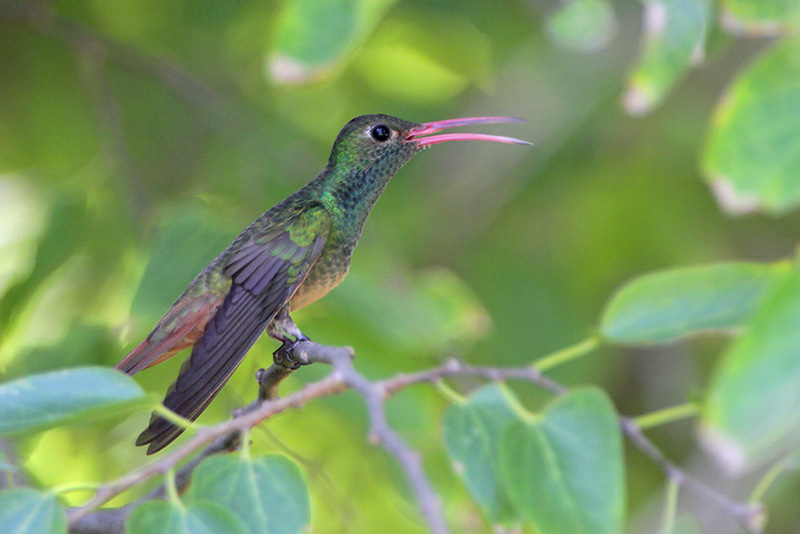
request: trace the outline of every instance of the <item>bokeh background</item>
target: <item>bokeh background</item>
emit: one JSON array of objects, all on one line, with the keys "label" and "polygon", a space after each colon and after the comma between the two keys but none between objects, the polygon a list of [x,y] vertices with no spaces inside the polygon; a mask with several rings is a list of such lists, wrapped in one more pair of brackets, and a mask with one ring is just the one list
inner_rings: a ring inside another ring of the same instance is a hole
[{"label": "bokeh background", "polygon": [[[339,128],[356,114],[386,113],[421,122],[472,115],[513,115],[529,122],[472,129],[528,139],[534,147],[455,143],[435,147],[412,160],[390,184],[367,223],[346,282],[321,301],[295,315],[295,320],[314,341],[355,346],[358,368],[373,379],[425,368],[452,356],[481,365],[520,365],[591,335],[608,296],[626,280],[650,270],[734,259],[774,261],[790,257],[800,236],[798,215],[733,217],[720,208],[701,171],[703,153],[715,108],[734,76],[773,41],[771,37],[734,37],[716,29],[707,33],[704,60],[695,70],[677,75],[660,96],[646,102],[636,93],[637,71],[648,42],[644,4],[624,1],[607,4],[587,20],[556,17],[567,3],[552,1],[409,0],[255,1],[64,0],[51,3],[3,2],[0,6],[0,371],[3,380],[45,370],[86,364],[114,365],[145,335],[189,281],[253,219],[321,171]],[[255,452],[283,452],[300,461],[312,489],[313,532],[425,532],[394,460],[366,442],[367,421],[361,399],[351,393],[321,400],[269,422],[254,433]],[[552,376],[569,385],[592,383],[607,389],[621,413],[638,414],[685,401],[704,387],[726,338],[712,337],[657,349],[605,349],[555,370]],[[131,445],[150,414],[141,412],[124,419],[57,429],[17,442],[18,453],[33,481],[44,486],[115,477],[144,462],[143,452]],[[457,532],[483,532],[488,528],[446,459],[438,427],[448,399],[424,385],[398,395],[388,403],[393,424],[423,455],[434,485],[444,495],[449,520]],[[663,473],[636,450],[628,449],[627,468],[630,532],[648,532],[656,525],[663,497]],[[726,492],[745,497],[753,481],[727,479],[698,451],[692,422],[680,422],[651,433],[667,455]],[[215,423],[255,396],[254,371],[270,362],[275,343],[264,337],[200,421]],[[799,478],[787,475],[769,495],[771,532],[797,532]],[[181,358],[136,376],[145,388],[160,397],[176,375]],[[714,533],[740,532],[711,505],[683,501]],[[321,365],[296,372],[283,388],[286,393],[328,373]],[[514,389],[534,409],[548,396],[518,383]],[[457,383],[464,393],[476,384]]]}]

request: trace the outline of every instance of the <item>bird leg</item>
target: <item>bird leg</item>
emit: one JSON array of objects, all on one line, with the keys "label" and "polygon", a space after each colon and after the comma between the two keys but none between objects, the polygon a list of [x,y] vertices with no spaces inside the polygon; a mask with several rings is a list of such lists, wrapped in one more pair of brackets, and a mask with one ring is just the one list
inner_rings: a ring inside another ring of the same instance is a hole
[{"label": "bird leg", "polygon": [[289,314],[289,308],[286,306],[280,310],[269,324],[266,329],[269,336],[283,343],[277,350],[273,352],[273,359],[275,363],[291,370],[296,370],[302,365],[306,364],[306,362],[299,361],[292,356],[293,351],[299,343],[310,340],[294,323]]}]

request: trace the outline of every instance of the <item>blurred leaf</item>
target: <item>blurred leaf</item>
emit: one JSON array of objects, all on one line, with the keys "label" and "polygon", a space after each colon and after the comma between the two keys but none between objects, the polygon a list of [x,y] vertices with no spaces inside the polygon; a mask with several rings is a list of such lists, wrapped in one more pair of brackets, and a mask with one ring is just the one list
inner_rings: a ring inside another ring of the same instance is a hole
[{"label": "blurred leaf", "polygon": [[135,508],[131,514],[126,526],[125,534],[246,534],[247,530],[244,524],[229,511],[222,506],[213,502],[202,502],[185,506],[179,503],[154,500],[145,503]]},{"label": "blurred leaf", "polygon": [[509,423],[517,418],[510,406],[506,395],[510,395],[503,384],[493,384],[482,388],[473,394],[463,403],[451,405],[444,414],[442,428],[445,445],[454,469],[464,479],[473,497],[480,505],[491,523],[512,521],[516,516],[508,498],[498,480],[499,476],[497,463],[499,442],[503,430]]},{"label": "blurred leaf", "polygon": [[223,220],[217,212],[199,207],[174,210],[162,223],[146,269],[132,305],[133,315],[147,319],[148,325],[151,319],[163,315],[174,301],[194,278],[198,274],[234,240],[236,230],[232,228],[234,223],[229,220]]},{"label": "blurred leaf", "polygon": [[558,10],[550,15],[547,20],[547,28],[549,32],[561,46],[583,52],[590,52],[602,49],[617,33],[617,23],[613,8],[610,3],[604,0],[570,0],[560,6]]},{"label": "blurred leaf", "polygon": [[619,426],[613,405],[605,393],[595,388],[585,388],[572,391],[554,401],[542,414],[527,421],[515,421],[509,425],[501,437],[499,455],[502,482],[519,513],[528,517],[540,534],[616,534],[622,532],[625,509],[625,482],[622,443]]},{"label": "blurred leaf", "polygon": [[68,329],[65,337],[53,344],[24,349],[7,365],[3,374],[5,380],[44,372],[59,369],[105,363],[107,355],[116,351],[117,345],[115,338],[109,328],[103,325],[83,324],[74,324]]},{"label": "blurred leaf", "polygon": [[0,435],[27,432],[56,426],[77,420],[100,416],[108,417],[141,405],[144,394],[141,388],[129,377],[112,369],[86,367],[41,374],[19,379],[0,385]]},{"label": "blurred leaf", "polygon": [[393,4],[396,0],[334,0],[323,2],[312,0],[287,0],[278,19],[275,42],[269,54],[269,72],[273,80],[280,83],[303,83],[323,78],[330,72],[361,42],[370,34],[388,8]]},{"label": "blurred leaf", "polygon": [[673,341],[681,337],[711,330],[727,330],[739,327],[748,319],[768,291],[787,274],[787,264],[727,263],[676,269],[648,274],[629,282],[614,294],[603,312],[600,327],[601,332],[608,340],[619,343],[660,343]]},{"label": "blurred leaf", "polygon": [[710,6],[708,0],[643,0],[645,5],[643,31],[643,47],[639,60],[628,78],[626,95],[624,101],[626,110],[633,114],[647,113],[661,102],[666,95],[685,74],[691,64],[702,59],[710,14]]},{"label": "blurred leaf", "polygon": [[800,176],[796,171],[800,153],[800,39],[796,38],[778,43],[756,60],[736,79],[716,109],[708,142],[703,155],[703,170],[723,209],[734,214],[761,211],[773,214],[784,214],[800,204]]},{"label": "blurred leaf", "polygon": [[4,534],[67,534],[67,523],[65,510],[54,494],[40,492],[30,488],[24,488],[0,492],[0,531]]},{"label": "blurred leaf", "polygon": [[0,301],[0,340],[13,317],[18,317],[20,310],[24,307],[28,300],[47,278],[82,246],[86,231],[86,214],[85,199],[68,192],[63,192],[56,196],[50,211],[48,224],[38,244],[33,270],[27,278],[10,287]]},{"label": "blurred leaf", "polygon": [[491,328],[491,319],[479,299],[465,281],[449,269],[437,268],[416,273],[410,281],[403,280],[393,283],[376,284],[355,273],[348,277],[348,291],[337,292],[327,303],[337,308],[337,312],[350,317],[368,331],[372,340],[396,351],[425,354],[441,352],[456,343],[470,342],[485,336]]},{"label": "blurred leaf", "polygon": [[722,360],[711,382],[702,420],[702,435],[705,446],[722,465],[733,473],[738,473],[786,452],[786,448],[800,435],[800,327],[800,268],[795,268],[791,274],[771,292],[750,321],[745,332],[736,340]]},{"label": "blurred leaf", "polygon": [[795,31],[800,29],[800,3],[795,0],[721,0],[723,26],[734,33],[741,33],[749,35],[773,35]]},{"label": "blurred leaf", "polygon": [[486,90],[492,87],[494,76],[492,60],[492,46],[487,37],[467,21],[457,17],[442,17],[432,20],[427,16],[421,20],[408,18],[400,20],[393,18],[381,26],[381,30],[369,41],[369,46],[360,51],[355,67],[364,83],[370,86],[376,93],[415,104],[447,101],[465,89],[472,83]]},{"label": "blurred leaf", "polygon": [[310,508],[308,490],[299,469],[294,462],[283,456],[269,456],[250,458],[237,455],[212,457],[204,461],[196,470],[187,498],[191,501],[211,500],[228,508],[244,522],[251,534],[296,534],[307,531],[310,521]]},{"label": "blurred leaf", "polygon": [[664,528],[659,530],[657,534],[703,534],[703,530],[698,520],[691,516],[683,515],[677,518],[671,528],[669,529]]}]

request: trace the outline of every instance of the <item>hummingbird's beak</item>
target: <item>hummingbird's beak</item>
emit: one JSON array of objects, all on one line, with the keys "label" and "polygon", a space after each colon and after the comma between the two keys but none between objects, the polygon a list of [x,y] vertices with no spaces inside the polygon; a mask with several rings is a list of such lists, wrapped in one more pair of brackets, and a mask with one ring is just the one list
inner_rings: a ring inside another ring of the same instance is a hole
[{"label": "hummingbird's beak", "polygon": [[492,141],[512,144],[531,145],[532,143],[509,137],[482,134],[462,133],[454,133],[437,135],[426,137],[420,137],[438,132],[442,130],[465,125],[513,122],[524,122],[523,119],[508,117],[472,117],[454,119],[425,123],[410,130],[409,135],[406,141],[413,141],[422,146],[428,146],[448,141],[463,140],[473,140]]}]

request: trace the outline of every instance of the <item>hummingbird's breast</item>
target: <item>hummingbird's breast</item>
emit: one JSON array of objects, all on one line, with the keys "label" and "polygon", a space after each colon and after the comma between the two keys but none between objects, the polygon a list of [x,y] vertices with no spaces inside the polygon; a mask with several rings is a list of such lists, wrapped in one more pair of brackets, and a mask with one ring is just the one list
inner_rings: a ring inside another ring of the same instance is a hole
[{"label": "hummingbird's breast", "polygon": [[294,311],[314,302],[324,296],[331,290],[340,284],[347,274],[351,258],[358,236],[353,237],[344,232],[337,232],[336,229],[332,229],[322,253],[312,267],[307,277],[295,293],[290,302],[290,310]]}]

